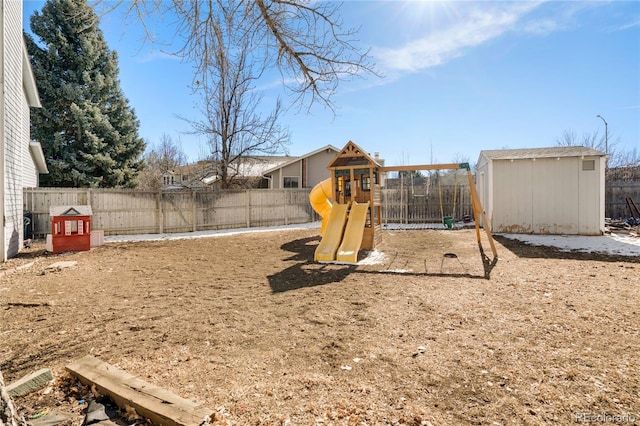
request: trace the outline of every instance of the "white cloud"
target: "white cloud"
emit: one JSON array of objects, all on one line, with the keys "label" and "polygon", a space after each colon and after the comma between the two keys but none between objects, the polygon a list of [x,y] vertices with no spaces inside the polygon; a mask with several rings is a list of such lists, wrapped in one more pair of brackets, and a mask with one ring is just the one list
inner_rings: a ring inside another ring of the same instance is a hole
[{"label": "white cloud", "polygon": [[162,60],[166,60],[179,61],[182,59],[177,55],[173,54],[154,49],[149,51],[143,56],[138,59],[138,63],[148,63],[153,61]]},{"label": "white cloud", "polygon": [[620,26],[617,30],[622,31],[640,26],[640,19],[636,19],[636,20]]},{"label": "white cloud", "polygon": [[[500,4],[496,7],[488,8],[485,3],[478,9],[473,9],[469,6],[458,14],[458,20],[452,25],[447,28],[433,32],[423,37],[396,48],[376,47],[372,49],[372,53],[379,66],[388,72],[399,71],[416,71],[440,65],[463,55],[467,49],[480,45],[514,29],[521,18],[540,5],[540,2],[510,2]],[[554,27],[553,21],[540,21],[538,31],[548,30]],[[536,30],[533,24],[529,24],[530,31]]]}]

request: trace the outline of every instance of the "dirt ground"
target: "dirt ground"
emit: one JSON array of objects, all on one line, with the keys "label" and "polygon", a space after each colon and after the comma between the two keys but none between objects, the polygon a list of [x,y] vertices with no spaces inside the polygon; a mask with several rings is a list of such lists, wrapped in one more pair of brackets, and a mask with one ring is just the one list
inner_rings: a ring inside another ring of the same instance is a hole
[{"label": "dirt ground", "polygon": [[[1,267],[5,273],[0,279],[0,368],[7,384],[39,368],[51,368],[57,381],[47,389],[14,400],[27,419],[53,408],[74,413],[71,424],[80,425],[90,392],[67,377],[64,366],[89,353],[140,378],[212,409],[215,424],[248,425],[505,425],[574,424],[579,423],[640,424],[640,262],[638,258],[562,252],[554,248],[533,247],[497,236],[499,259],[495,265],[482,265],[474,230],[448,231],[422,230],[384,232],[382,244],[366,264],[356,266],[313,263],[313,252],[320,240],[315,229],[253,233],[188,240],[107,244],[87,252],[57,255],[45,254],[41,243]],[[74,267],[54,271],[46,267],[59,260],[78,262]]]}]

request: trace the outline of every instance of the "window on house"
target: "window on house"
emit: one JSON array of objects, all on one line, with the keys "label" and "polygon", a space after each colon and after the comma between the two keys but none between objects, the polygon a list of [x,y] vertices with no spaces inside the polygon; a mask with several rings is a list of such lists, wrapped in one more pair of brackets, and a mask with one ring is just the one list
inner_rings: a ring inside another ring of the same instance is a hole
[{"label": "window on house", "polygon": [[298,177],[286,177],[285,175],[284,180],[284,188],[299,188],[299,186]]},{"label": "window on house", "polygon": [[583,160],[582,163],[582,170],[585,171],[594,171],[595,169],[595,160],[593,159],[589,159],[591,160]]}]

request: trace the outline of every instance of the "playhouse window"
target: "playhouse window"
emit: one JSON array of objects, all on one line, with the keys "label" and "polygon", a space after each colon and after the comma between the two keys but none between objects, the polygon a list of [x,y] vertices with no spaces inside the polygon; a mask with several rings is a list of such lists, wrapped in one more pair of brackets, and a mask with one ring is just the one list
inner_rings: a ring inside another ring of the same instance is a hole
[{"label": "playhouse window", "polygon": [[65,220],[65,226],[64,224],[65,231],[65,235],[77,234],[78,232],[78,222],[74,220]]},{"label": "playhouse window", "polygon": [[368,192],[371,188],[370,183],[371,185],[371,181],[370,176],[361,175],[361,183],[362,191]]}]

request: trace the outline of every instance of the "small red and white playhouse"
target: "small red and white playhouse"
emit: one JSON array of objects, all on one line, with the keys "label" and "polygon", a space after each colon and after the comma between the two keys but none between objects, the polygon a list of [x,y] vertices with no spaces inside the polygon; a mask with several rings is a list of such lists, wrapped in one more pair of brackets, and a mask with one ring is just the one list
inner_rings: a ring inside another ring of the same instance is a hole
[{"label": "small red and white playhouse", "polygon": [[75,251],[86,251],[91,249],[91,222],[92,210],[90,205],[80,205],[78,206],[50,206],[51,230],[51,252],[56,253]]}]

